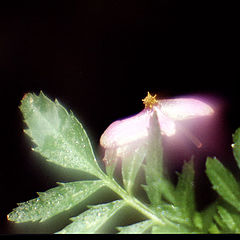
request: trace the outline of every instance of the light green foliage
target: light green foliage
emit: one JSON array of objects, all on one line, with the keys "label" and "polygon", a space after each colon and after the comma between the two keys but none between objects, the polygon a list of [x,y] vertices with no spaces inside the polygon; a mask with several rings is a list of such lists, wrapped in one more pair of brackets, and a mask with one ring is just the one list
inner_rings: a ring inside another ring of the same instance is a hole
[{"label": "light green foliage", "polygon": [[[141,220],[136,220],[136,223],[116,227],[120,234],[135,233],[240,233],[240,185],[232,173],[228,170],[215,158],[207,158],[206,173],[219,196],[217,200],[202,210],[198,211],[195,197],[194,178],[194,165],[192,160],[184,163],[182,173],[179,173],[178,181],[176,185],[171,182],[164,166],[160,127],[155,112],[150,119],[148,138],[120,148],[111,148],[106,150],[104,159],[106,174],[102,171],[96,160],[88,137],[82,126],[70,111],[69,114],[57,101],[53,102],[42,93],[38,95],[30,94],[25,95],[20,106],[27,127],[25,131],[31,138],[35,145],[34,150],[41,154],[47,160],[66,168],[71,168],[83,171],[95,176],[101,180],[81,181],[66,183],[60,183],[58,187],[39,193],[39,197],[20,204],[8,215],[8,219],[17,223],[38,221],[42,222],[88,200],[88,197],[97,191],[101,191],[103,186],[109,188],[119,196],[119,200],[94,206],[83,212],[79,216],[70,218],[72,222],[57,233],[107,233],[114,227],[119,216],[127,220],[131,216],[127,209],[132,208],[142,216]],[[146,182],[143,188],[147,194],[148,200],[140,200],[135,196],[138,185],[136,178],[143,166]],[[238,129],[233,136],[234,143],[233,152],[239,167],[240,165],[240,129]],[[122,184],[115,177],[115,171],[118,161],[121,161]]]},{"label": "light green foliage", "polygon": [[146,182],[147,185],[143,187],[147,193],[149,199],[151,203],[157,205],[161,203],[162,193],[161,184],[162,180],[166,181],[163,177],[163,155],[161,139],[161,135],[158,120],[157,115],[154,111],[153,117],[150,120],[150,124],[151,128],[149,129],[149,133],[148,146],[146,154],[146,163],[144,168],[145,172]]},{"label": "light green foliage", "polygon": [[179,224],[173,224],[169,223],[163,226],[164,227],[160,226],[156,226],[158,225],[153,226],[152,233],[155,234],[163,234],[174,233],[172,234],[179,233],[183,233],[181,234],[188,233],[196,233],[190,230],[192,229],[189,229],[183,225]]},{"label": "light green foliage", "polygon": [[175,204],[179,209],[181,211],[181,215],[183,219],[184,219],[186,224],[191,224],[193,220],[193,216],[195,212],[195,203],[194,182],[194,174],[193,161],[184,164],[182,173],[179,177],[178,183],[176,187],[176,200]]},{"label": "light green foliage", "polygon": [[109,177],[113,178],[115,170],[117,163],[118,158],[117,156],[116,149],[112,148],[108,148],[110,149],[105,149],[105,153],[103,161],[104,161],[106,169],[106,172]]},{"label": "light green foliage", "polygon": [[125,205],[124,201],[119,200],[110,203],[93,206],[88,210],[79,215],[79,216],[71,218],[73,222],[59,232],[57,232],[62,234],[66,233],[76,233],[80,234],[85,233],[102,233],[101,228],[109,221],[111,221],[111,217],[117,212]]},{"label": "light green foliage", "polygon": [[134,224],[123,227],[118,227],[117,229],[119,230],[119,234],[140,234],[149,233],[148,230],[152,227],[153,223],[151,220],[147,220]]},{"label": "light green foliage", "polygon": [[174,192],[173,193],[173,200],[174,198],[173,204],[169,204],[163,201],[156,207],[154,207],[155,212],[157,212],[165,216],[168,220],[165,226],[155,226],[153,230],[156,233],[163,233],[170,232],[172,233],[177,232],[181,232],[181,231],[185,233],[190,232],[198,232],[202,230],[201,221],[201,217],[199,213],[195,209],[194,185],[193,182],[194,178],[193,161],[188,162],[190,163],[184,163],[183,170],[182,174],[179,174],[179,178],[178,183]]},{"label": "light green foliage", "polygon": [[28,127],[25,131],[33,140],[37,146],[34,151],[38,152],[49,161],[68,168],[78,169],[98,176],[99,168],[97,163],[89,140],[84,129],[72,113],[69,114],[57,101],[53,102],[49,99],[41,92],[38,96],[34,94],[27,94],[23,99],[20,108],[23,114],[26,123]]},{"label": "light green foliage", "polygon": [[138,145],[130,146],[126,146],[124,150],[124,154],[122,156],[122,171],[123,183],[127,192],[132,193],[132,188],[134,187],[135,179],[140,168],[145,157],[146,149],[146,144],[143,142]]},{"label": "light green foliage", "polygon": [[234,177],[232,173],[228,170],[215,158],[209,158],[207,159],[206,168],[207,166],[206,172],[210,180],[213,185],[213,188],[218,192],[221,197],[240,211],[240,200],[239,202],[240,196],[240,186],[239,184]]},{"label": "light green foliage", "polygon": [[[200,213],[200,216],[197,216],[198,219],[197,220],[195,215],[194,217],[194,222],[196,226],[202,230],[202,232],[217,233],[220,231],[216,229],[218,228],[217,227],[214,222],[214,217],[216,214],[217,213],[216,202],[215,202],[211,204],[205,209]],[[201,227],[198,226],[201,225]],[[199,222],[201,223],[198,223]]]},{"label": "light green foliage", "polygon": [[227,210],[223,207],[222,206],[218,206],[217,209],[218,209],[218,213],[221,218],[222,224],[221,224],[223,227],[224,223],[226,227],[223,228],[225,229],[227,228],[226,232],[230,233],[232,232],[236,233],[240,233],[240,218],[239,214],[236,214],[236,212],[231,212]]},{"label": "light green foliage", "polygon": [[[218,193],[224,201],[220,201],[215,204],[217,211],[213,214],[213,218],[216,224],[215,226],[209,229],[210,233],[240,233],[240,184],[235,178],[231,172],[223,166],[223,164],[219,162],[216,158],[208,158],[206,165],[206,172],[213,186],[213,189],[218,192]],[[235,134],[234,141],[239,142],[240,134]]]},{"label": "light green foliage", "polygon": [[239,170],[240,168],[240,128],[238,128],[233,135],[233,142],[234,142],[232,146],[233,146],[233,153],[235,158],[238,165]]},{"label": "light green foliage", "polygon": [[60,183],[59,182],[60,186],[51,189],[45,192],[38,193],[39,197],[28,201],[23,203],[19,203],[17,208],[15,208],[8,216],[9,221],[21,222],[38,221],[42,222],[54,216],[75,206],[80,203],[87,198],[104,185],[100,179],[96,181],[81,181],[66,183]]}]

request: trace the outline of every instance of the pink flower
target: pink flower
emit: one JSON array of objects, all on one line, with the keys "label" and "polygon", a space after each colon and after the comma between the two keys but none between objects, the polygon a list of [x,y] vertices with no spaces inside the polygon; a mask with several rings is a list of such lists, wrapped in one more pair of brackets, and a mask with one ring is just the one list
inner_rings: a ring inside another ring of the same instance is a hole
[{"label": "pink flower", "polygon": [[[145,105],[145,109],[139,113],[133,116],[120,120],[113,122],[105,131],[102,135],[100,139],[100,145],[106,149],[112,148],[116,148],[122,146],[144,139],[148,136],[149,120],[155,110],[157,114],[162,136],[163,135],[172,136],[176,133],[176,125],[175,121],[201,117],[202,116],[207,116],[213,114],[214,110],[207,104],[202,101],[192,98],[183,98],[167,99],[157,100],[156,95],[152,96],[148,91],[148,95],[142,100]],[[200,147],[201,145],[198,139],[193,136],[187,131],[186,134],[193,142],[196,146]]]}]

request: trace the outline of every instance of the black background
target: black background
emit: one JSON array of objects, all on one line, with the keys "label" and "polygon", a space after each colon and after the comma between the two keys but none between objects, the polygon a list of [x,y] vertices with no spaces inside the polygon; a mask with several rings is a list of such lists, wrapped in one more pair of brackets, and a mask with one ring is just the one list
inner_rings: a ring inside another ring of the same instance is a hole
[{"label": "black background", "polygon": [[219,121],[221,126],[217,131],[225,131],[226,145],[221,149],[219,157],[225,156],[231,163],[232,157],[230,149],[231,135],[240,124],[238,90],[239,72],[238,68],[239,54],[238,43],[239,43],[236,7],[229,2],[213,1],[131,1],[93,1],[55,1],[10,2],[0,6],[0,61],[2,140],[2,152],[0,178],[1,196],[0,233],[13,233],[12,227],[6,222],[6,216],[18,203],[36,197],[36,191],[44,191],[55,185],[56,181],[70,180],[67,176],[61,176],[47,168],[48,164],[42,159],[37,160],[32,152],[29,140],[24,137],[22,117],[18,108],[21,99],[25,93],[42,91],[52,99],[57,98],[67,109],[71,109],[84,124],[97,151],[99,138],[108,125],[116,119],[132,115],[142,110],[143,106],[141,101],[148,91],[167,97],[191,94],[206,94],[220,98],[224,106],[224,114]]}]

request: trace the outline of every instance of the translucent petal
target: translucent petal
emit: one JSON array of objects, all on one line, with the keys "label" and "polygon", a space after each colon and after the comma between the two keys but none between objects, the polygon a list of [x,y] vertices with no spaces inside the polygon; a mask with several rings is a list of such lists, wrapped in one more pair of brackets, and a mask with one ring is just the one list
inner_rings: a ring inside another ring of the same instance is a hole
[{"label": "translucent petal", "polygon": [[173,99],[159,100],[159,104],[161,112],[170,118],[174,120],[181,120],[203,116],[205,116],[213,114],[214,110],[207,104],[202,101],[192,98],[175,98],[177,99]]}]

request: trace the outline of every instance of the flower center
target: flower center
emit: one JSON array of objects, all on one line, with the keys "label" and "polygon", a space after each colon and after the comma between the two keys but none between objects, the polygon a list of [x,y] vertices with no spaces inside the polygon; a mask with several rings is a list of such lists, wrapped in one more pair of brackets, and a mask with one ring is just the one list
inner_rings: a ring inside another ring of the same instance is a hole
[{"label": "flower center", "polygon": [[153,96],[148,92],[147,96],[143,99],[142,98],[143,103],[145,106],[145,108],[152,109],[152,107],[158,103],[157,99],[156,98],[156,94]]}]

